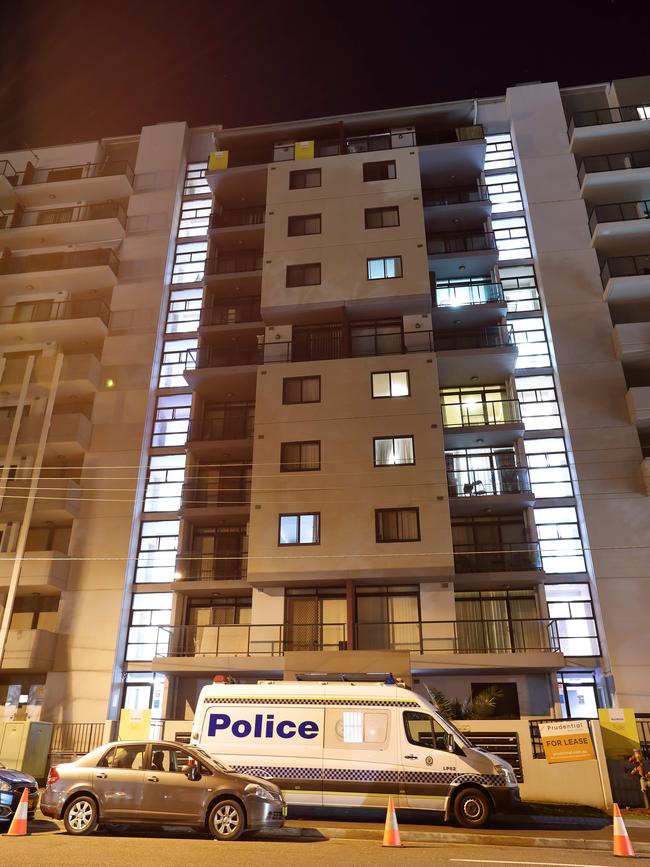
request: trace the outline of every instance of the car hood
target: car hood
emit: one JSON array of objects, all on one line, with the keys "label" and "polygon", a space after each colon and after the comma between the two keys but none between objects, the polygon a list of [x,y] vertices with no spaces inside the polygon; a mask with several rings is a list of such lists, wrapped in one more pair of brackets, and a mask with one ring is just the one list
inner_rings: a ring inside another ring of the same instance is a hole
[{"label": "car hood", "polygon": [[231,775],[246,783],[252,783],[263,787],[281,796],[281,790],[279,786],[267,779],[260,777],[247,774],[235,773]]},{"label": "car hood", "polygon": [[7,782],[17,787],[23,786],[27,787],[32,786],[32,787],[37,786],[37,782],[34,777],[21,771],[6,769],[0,769],[0,780]]}]

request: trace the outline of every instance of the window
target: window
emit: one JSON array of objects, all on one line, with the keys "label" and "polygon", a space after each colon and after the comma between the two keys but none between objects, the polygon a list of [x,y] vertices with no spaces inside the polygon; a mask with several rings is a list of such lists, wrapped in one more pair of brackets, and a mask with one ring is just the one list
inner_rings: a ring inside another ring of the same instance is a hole
[{"label": "window", "polygon": [[394,257],[373,258],[367,260],[367,277],[369,280],[398,278],[403,276],[402,265],[402,256],[392,256]]},{"label": "window", "polygon": [[518,355],[516,363],[516,369],[527,369],[550,366],[549,348],[547,343],[543,320],[540,316],[513,320],[509,321],[514,333],[514,339],[518,349]]},{"label": "window", "polygon": [[177,340],[164,340],[159,377],[159,388],[187,388],[187,383],[184,376],[184,370],[194,369],[196,365],[196,353],[199,341],[195,338]]},{"label": "window", "polygon": [[173,395],[162,395],[157,398],[156,411],[152,439],[152,447],[176,447],[185,445],[188,431],[192,398],[192,394],[175,394]]},{"label": "window", "polygon": [[321,187],[321,168],[314,168],[312,169],[291,171],[289,178],[289,189],[300,189]]},{"label": "window", "polygon": [[419,508],[403,508],[401,509],[380,509],[375,511],[376,521],[376,541],[381,543],[420,541]]},{"label": "window", "polygon": [[350,348],[350,354],[354,357],[390,354],[402,354],[404,350],[403,331],[403,325],[401,320],[382,320],[351,324],[349,332]]},{"label": "window", "polygon": [[395,161],[375,161],[363,164],[363,178],[364,182],[382,180],[396,179],[396,165]]},{"label": "window", "polygon": [[561,428],[559,408],[552,374],[526,377],[517,377],[515,381],[522,417],[526,431],[539,430],[549,430]]},{"label": "window", "polygon": [[486,136],[486,142],[485,171],[515,167],[516,165],[510,134],[502,134]]},{"label": "window", "polygon": [[308,263],[310,264],[288,265],[286,269],[286,287],[289,288],[312,285],[318,285],[321,281],[321,263]]},{"label": "window", "polygon": [[138,745],[116,746],[109,750],[98,763],[97,767],[120,769],[144,770],[144,757],[146,748],[146,744],[136,744]]},{"label": "window", "polygon": [[570,583],[568,584],[545,584],[544,589],[547,601],[549,617],[556,621],[561,651],[568,656],[600,656],[600,647],[589,586],[585,583]]},{"label": "window", "polygon": [[205,177],[207,166],[207,161],[202,162],[194,162],[188,163],[183,194],[184,196],[203,195],[211,195],[211,191]]},{"label": "window", "polygon": [[180,521],[146,521],[142,523],[138,554],[136,562],[135,583],[170,582],[174,580]]},{"label": "window", "polygon": [[[177,748],[176,749],[165,747],[158,750],[155,745],[152,749],[149,765],[149,770],[183,774],[187,774],[189,767],[193,764],[198,764],[194,758],[184,750]],[[207,775],[213,773],[201,765],[201,773]]]},{"label": "window", "polygon": [[400,226],[399,213],[399,209],[396,205],[391,207],[371,208],[365,210],[365,229],[371,229]]},{"label": "window", "polygon": [[290,515],[279,515],[279,545],[312,545],[320,543],[320,513],[302,513]]},{"label": "window", "polygon": [[586,567],[580,535],[577,514],[574,506],[553,508],[534,508],[534,515],[541,552],[544,569],[547,573],[579,573],[586,572]]},{"label": "window", "polygon": [[309,215],[290,216],[288,219],[288,234],[290,237],[316,234],[321,234],[321,214],[311,214]]},{"label": "window", "polygon": [[309,377],[292,377],[283,379],[283,404],[290,404],[311,403],[320,402],[321,396],[321,380],[320,376],[313,376]]},{"label": "window", "polygon": [[313,471],[320,470],[320,441],[304,441],[302,442],[286,442],[281,444],[281,463],[280,468],[281,472]]},{"label": "window", "polygon": [[406,436],[402,437],[374,438],[374,463],[375,467],[382,466],[409,465],[415,464],[414,449],[414,441],[413,436]]},{"label": "window", "polygon": [[372,398],[390,398],[395,397],[410,396],[410,384],[408,371],[389,371],[372,373]]},{"label": "window", "polygon": [[509,212],[523,210],[523,205],[516,171],[508,173],[489,175],[485,178],[485,184],[488,188],[489,197],[492,204],[492,213]]},{"label": "window", "polygon": [[330,587],[324,588],[311,588],[287,588],[285,592],[285,613],[284,650],[338,650],[341,642],[346,640],[347,605],[345,588]]},{"label": "window", "polygon": [[520,265],[516,266],[499,267],[499,277],[508,306],[509,313],[526,312],[540,309],[539,295],[534,267],[530,265]]},{"label": "window", "polygon": [[166,333],[171,334],[186,332],[196,332],[198,329],[203,301],[203,290],[200,286],[184,289],[173,289],[170,293],[170,297],[166,325]]},{"label": "window", "polygon": [[412,711],[404,711],[403,716],[406,736],[408,741],[415,746],[447,751],[448,736],[446,731],[428,714]]},{"label": "window", "polygon": [[532,256],[529,242],[525,218],[521,216],[492,219],[492,227],[500,261],[527,258]]},{"label": "window", "polygon": [[559,436],[554,438],[526,439],[524,443],[532,489],[536,498],[553,497],[573,497],[573,490],[564,438]]},{"label": "window", "polygon": [[178,455],[163,455],[150,457],[144,499],[144,512],[177,511],[181,504],[181,493],[184,477],[186,458],[185,454]]},{"label": "window", "polygon": [[132,601],[132,605],[127,642],[126,661],[137,661],[152,660],[158,653],[166,653],[169,647],[170,635],[169,629],[162,629],[158,627],[167,627],[171,624],[172,593],[153,592],[155,593],[134,593]]},{"label": "window", "polygon": [[181,215],[178,232],[178,238],[184,238],[189,237],[204,236],[208,234],[209,221],[212,209],[212,198],[196,200],[197,199],[182,203]]},{"label": "window", "polygon": [[208,245],[208,241],[181,243],[177,244],[173,267],[172,284],[200,282],[203,278]]},{"label": "window", "polygon": [[[426,628],[421,628],[421,620],[419,587],[415,585],[383,586],[364,586],[356,588],[356,649],[367,650],[395,650],[420,652],[424,642],[427,643]],[[435,637],[432,646],[437,646]]]},{"label": "window", "polygon": [[389,714],[385,712],[366,712],[356,709],[346,710],[338,708],[327,708],[325,712],[325,749],[360,749],[373,750],[386,748],[389,729]]}]

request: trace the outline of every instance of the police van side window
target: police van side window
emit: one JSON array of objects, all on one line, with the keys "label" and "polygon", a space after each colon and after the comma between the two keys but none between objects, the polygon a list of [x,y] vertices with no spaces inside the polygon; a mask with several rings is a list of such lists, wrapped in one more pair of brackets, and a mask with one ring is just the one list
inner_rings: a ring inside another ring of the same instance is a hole
[{"label": "police van side window", "polygon": [[384,712],[365,712],[358,709],[347,710],[340,708],[327,708],[325,714],[325,749],[361,750],[374,750],[386,748],[389,731],[389,714]]},{"label": "police van side window", "polygon": [[410,743],[420,747],[425,747],[430,749],[447,750],[447,737],[446,733],[442,728],[430,715],[423,713],[411,711],[405,711],[403,716],[406,736]]}]

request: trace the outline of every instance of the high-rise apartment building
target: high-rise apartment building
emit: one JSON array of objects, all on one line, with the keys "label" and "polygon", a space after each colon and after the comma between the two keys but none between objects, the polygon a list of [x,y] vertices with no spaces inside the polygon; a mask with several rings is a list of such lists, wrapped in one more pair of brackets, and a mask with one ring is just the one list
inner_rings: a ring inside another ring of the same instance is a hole
[{"label": "high-rise apartment building", "polygon": [[591,716],[612,703],[650,712],[646,636],[650,591],[650,506],[645,451],[650,431],[650,77],[562,90],[554,84],[523,84],[498,97],[236,129],[159,124],[128,138],[0,154],[0,432],[4,456],[0,486],[0,580],[11,614],[0,678],[0,696],[10,709],[43,701],[43,719],[87,722],[115,719],[121,708],[151,708],[154,718],[189,720],[200,687],[218,673],[248,680],[295,674],[381,671],[403,659],[417,689],[429,684],[462,699],[498,684],[499,714]]}]

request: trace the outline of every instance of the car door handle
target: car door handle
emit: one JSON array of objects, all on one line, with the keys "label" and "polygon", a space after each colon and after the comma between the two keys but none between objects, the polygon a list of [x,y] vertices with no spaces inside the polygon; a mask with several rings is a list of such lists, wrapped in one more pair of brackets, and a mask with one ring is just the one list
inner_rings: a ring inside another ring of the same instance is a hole
[{"label": "car door handle", "polygon": [[413,760],[417,759],[417,756],[413,754],[408,754],[403,757],[407,759]]},{"label": "car door handle", "polygon": [[100,772],[96,774],[96,779],[106,779],[107,777],[107,773],[103,772]]},{"label": "car door handle", "polygon": [[159,778],[156,776],[150,776],[146,778],[148,782],[159,782]]}]

